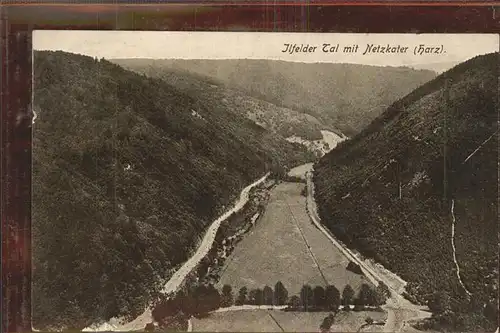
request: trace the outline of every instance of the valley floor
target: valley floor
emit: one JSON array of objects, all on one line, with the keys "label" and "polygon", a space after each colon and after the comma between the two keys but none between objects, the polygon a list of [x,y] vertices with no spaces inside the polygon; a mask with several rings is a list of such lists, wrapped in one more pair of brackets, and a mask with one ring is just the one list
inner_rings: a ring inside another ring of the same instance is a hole
[{"label": "valley floor", "polygon": [[280,184],[273,188],[266,211],[254,227],[236,247],[234,251],[227,260],[222,272],[218,287],[228,284],[236,291],[243,286],[249,289],[262,288],[267,285],[273,287],[277,281],[281,281],[287,289],[290,296],[298,294],[304,284],[315,286],[335,285],[341,292],[348,283],[357,291],[362,283],[369,283],[365,276],[346,270],[349,261],[311,221],[306,210],[306,197],[301,194],[306,184],[285,182]]},{"label": "valley floor", "polygon": [[[307,204],[306,195],[313,200],[311,189],[304,191],[306,184],[300,183],[283,182],[273,188],[264,214],[254,227],[237,246],[226,262],[222,272],[218,287],[229,284],[235,292],[243,286],[249,289],[262,288],[267,285],[272,287],[277,281],[281,281],[288,290],[290,296],[297,295],[304,284],[324,286],[330,284],[336,286],[341,292],[348,283],[356,292],[362,283],[368,284],[383,280],[392,290],[392,296],[383,307],[386,312],[366,312],[354,313],[340,312],[331,331],[378,331],[419,332],[410,326],[412,321],[429,317],[430,313],[424,307],[413,305],[401,296],[405,283],[396,276],[371,261],[364,260],[340,243],[332,240],[330,233],[324,230],[323,226],[314,223],[306,208],[315,213],[314,201]],[[322,319],[328,314],[324,313],[285,312],[276,310],[255,309],[214,313],[206,318],[193,320],[193,329],[197,331],[317,331]],[[293,169],[292,173],[301,178],[307,178],[310,185],[310,177],[304,177],[303,173],[312,171],[312,165],[306,165]],[[367,276],[347,270],[347,265],[351,260],[360,265]],[[372,317],[378,325],[362,326],[366,317]]]},{"label": "valley floor", "polygon": [[[314,223],[308,212],[308,205],[306,195],[312,198],[311,189],[306,189],[305,183],[283,182],[271,188],[266,210],[225,261],[217,286],[219,290],[226,284],[231,286],[235,296],[240,288],[245,287],[249,290],[269,286],[273,288],[277,281],[281,281],[287,290],[289,297],[298,295],[303,285],[318,286],[334,285],[340,292],[349,284],[357,293],[362,284],[372,284],[373,280],[362,274],[346,269],[351,260],[363,266],[367,266],[354,255],[348,255],[343,245],[332,242],[331,236],[319,225]],[[263,331],[267,332],[282,331],[318,331],[321,323],[329,313],[325,312],[286,312],[276,308],[272,310],[263,308],[220,309],[203,318],[189,320],[189,330],[198,331]],[[338,312],[332,331],[367,331],[374,332],[386,330],[406,332],[414,332],[407,321],[417,319],[422,315],[421,309],[412,305],[396,292],[384,307],[384,311]],[[143,329],[151,315],[149,311],[127,325],[119,326],[123,330],[132,330]],[[370,268],[367,272],[392,285],[380,269]],[[203,243],[197,251],[208,251],[211,241]],[[363,326],[367,317],[371,317],[375,321],[375,325]],[[311,171],[311,164],[300,168],[302,173]],[[215,236],[215,232],[208,232],[212,240]],[[309,186],[311,179],[302,174],[302,178],[307,178]],[[248,200],[248,192],[241,195]],[[105,329],[118,330],[117,326]]]}]

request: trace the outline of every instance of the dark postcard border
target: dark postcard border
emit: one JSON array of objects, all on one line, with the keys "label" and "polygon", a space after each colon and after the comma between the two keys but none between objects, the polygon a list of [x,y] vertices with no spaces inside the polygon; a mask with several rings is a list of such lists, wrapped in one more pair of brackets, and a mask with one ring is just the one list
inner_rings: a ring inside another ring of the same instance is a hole
[{"label": "dark postcard border", "polygon": [[150,30],[213,31],[322,32],[389,33],[500,33],[500,8],[486,3],[462,6],[413,4],[375,5],[361,5],[357,3],[344,3],[336,5],[314,4],[288,4],[275,5],[269,3],[223,6],[212,4],[196,4],[145,5],[81,4],[77,5],[45,4],[5,5],[0,8],[1,52],[2,65],[0,86],[1,119],[1,157],[0,161],[1,185],[0,197],[2,226],[2,294],[1,300],[2,332],[31,332],[31,116],[31,58],[32,50],[31,38],[33,29]]}]

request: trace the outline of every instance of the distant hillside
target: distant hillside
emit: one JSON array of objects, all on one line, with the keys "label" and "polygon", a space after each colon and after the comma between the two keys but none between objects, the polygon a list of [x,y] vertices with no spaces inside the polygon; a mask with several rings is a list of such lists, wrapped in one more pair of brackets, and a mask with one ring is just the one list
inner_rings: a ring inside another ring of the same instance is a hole
[{"label": "distant hillside", "polygon": [[211,78],[231,88],[237,88],[255,97],[277,105],[312,115],[326,125],[337,128],[348,136],[358,132],[390,104],[437,75],[433,71],[404,68],[368,66],[352,64],[303,63],[267,60],[167,60],[139,59],[115,59],[113,61],[132,69],[161,76],[173,69],[185,71]]},{"label": "distant hillside", "polygon": [[299,136],[305,139],[311,140],[322,139],[321,130],[333,130],[333,127],[321,123],[318,119],[313,116],[287,108],[278,106],[267,101],[250,96],[246,93],[236,89],[232,89],[213,79],[182,70],[174,69],[165,69],[158,72],[154,67],[144,66],[146,67],[130,65],[127,62],[117,61],[115,62],[129,69],[151,77],[160,78],[178,89],[191,95],[203,101],[204,104],[238,114],[246,117],[263,127],[284,137]]},{"label": "distant hillside", "polygon": [[[322,220],[340,239],[380,262],[409,282],[407,289],[409,298],[421,303],[428,302],[435,315],[424,327],[441,330],[464,331],[494,331],[498,325],[498,180],[497,176],[498,150],[498,53],[477,57],[455,67],[396,102],[362,132],[322,158],[315,166],[316,197]],[[463,286],[458,278],[452,243],[452,227],[455,223],[454,246]]]},{"label": "distant hillside", "polygon": [[194,96],[179,91],[165,82],[133,73],[107,61],[61,52],[34,52],[35,106],[37,117],[34,127],[33,150],[33,296],[35,328],[61,327],[82,328],[96,320],[141,313],[146,303],[170,274],[172,269],[187,258],[206,226],[234,201],[241,189],[268,171],[279,171],[285,165],[291,166],[312,160],[312,156],[302,145],[288,143],[284,138],[269,131],[242,116],[206,104]]}]

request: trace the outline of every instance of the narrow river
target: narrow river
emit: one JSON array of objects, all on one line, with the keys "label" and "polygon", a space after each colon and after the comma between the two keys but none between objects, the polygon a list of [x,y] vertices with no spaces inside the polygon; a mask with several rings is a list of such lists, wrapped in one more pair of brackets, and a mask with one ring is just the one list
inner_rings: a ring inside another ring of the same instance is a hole
[{"label": "narrow river", "polygon": [[[242,209],[249,199],[249,194],[252,188],[256,187],[267,179],[269,172],[267,174],[246,187],[242,191],[239,198],[233,207],[221,216],[211,224],[193,256],[186,261],[179,270],[176,271],[164,286],[163,292],[168,294],[177,290],[188,275],[208,252],[212,246],[218,229],[223,221],[227,219],[232,214]],[[84,331],[128,331],[143,330],[147,324],[153,321],[151,314],[151,309],[147,308],[145,312],[132,321],[124,323],[122,318],[113,318],[108,322],[98,325],[93,325],[82,330]]]}]

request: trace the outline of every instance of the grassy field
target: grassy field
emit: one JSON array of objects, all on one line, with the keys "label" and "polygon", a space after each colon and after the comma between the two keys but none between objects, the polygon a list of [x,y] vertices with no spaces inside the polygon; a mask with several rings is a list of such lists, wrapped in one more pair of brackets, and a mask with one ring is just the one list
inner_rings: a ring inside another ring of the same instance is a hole
[{"label": "grassy field", "polygon": [[307,163],[291,169],[288,173],[289,176],[298,177],[305,180],[306,179],[305,174],[306,172],[311,171],[313,167],[313,163]]},{"label": "grassy field", "polygon": [[[217,313],[213,313],[208,317],[201,319],[193,319],[193,331],[204,332],[283,332],[318,332],[320,325],[329,312],[290,312],[267,310],[243,310]],[[376,312],[372,311],[360,312],[346,312],[340,311],[335,318],[335,323],[331,328],[331,332],[355,332],[364,324],[367,317],[371,317],[376,322],[384,322],[387,316],[385,312]],[[378,332],[382,331],[383,326],[379,325],[373,325],[363,329],[362,331]]]},{"label": "grassy field", "polygon": [[244,286],[248,288],[262,288],[266,285],[273,287],[277,281],[282,281],[288,291],[290,296],[298,294],[302,285],[307,284],[311,286],[333,284],[341,291],[348,283],[357,291],[362,283],[369,283],[365,277],[346,270],[346,266],[349,262],[311,222],[306,211],[305,197],[300,194],[305,185],[297,183],[281,183],[272,190],[266,211],[251,232],[240,242],[226,262],[222,272],[219,287],[225,284],[231,285],[235,291]]}]

